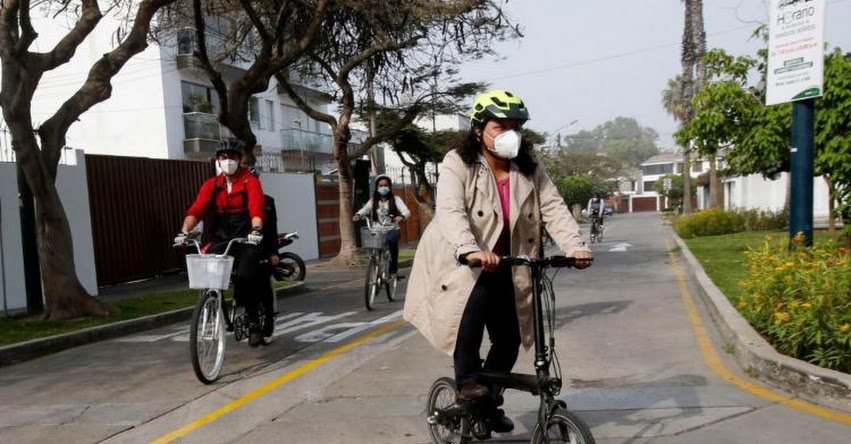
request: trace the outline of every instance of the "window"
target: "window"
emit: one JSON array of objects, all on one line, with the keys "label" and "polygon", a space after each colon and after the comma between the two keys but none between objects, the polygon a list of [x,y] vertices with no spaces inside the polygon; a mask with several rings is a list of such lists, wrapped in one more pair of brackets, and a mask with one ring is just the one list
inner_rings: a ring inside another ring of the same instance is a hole
[{"label": "window", "polygon": [[267,127],[268,130],[274,131],[275,129],[274,108],[274,104],[272,100],[266,100],[266,110],[268,115],[264,117],[266,117]]},{"label": "window", "polygon": [[219,108],[219,102],[217,92],[209,87],[188,82],[181,82],[182,98],[183,111],[187,113],[190,112],[200,112],[212,114],[218,114]]},{"label": "window", "polygon": [[694,172],[702,172],[703,170],[703,162],[701,161],[695,161],[692,165],[691,171]]},{"label": "window", "polygon": [[643,174],[648,175],[655,175],[668,174],[673,173],[673,166],[672,162],[667,164],[663,164],[645,165],[641,167]]},{"label": "window", "polygon": [[645,181],[643,187],[644,192],[654,192],[655,190],[655,181]]},{"label": "window", "polygon": [[249,104],[249,120],[252,126],[260,128],[260,119],[259,100],[255,97],[251,97]]}]

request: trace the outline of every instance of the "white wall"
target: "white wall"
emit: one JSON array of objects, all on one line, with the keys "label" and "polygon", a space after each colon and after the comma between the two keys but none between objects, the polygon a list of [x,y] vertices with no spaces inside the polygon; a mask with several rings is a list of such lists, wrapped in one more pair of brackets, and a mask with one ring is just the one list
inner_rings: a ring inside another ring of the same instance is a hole
[{"label": "white wall", "polygon": [[[0,263],[0,297],[4,311],[22,310],[26,308],[26,300],[20,222],[17,193],[16,164],[3,162],[0,166],[0,248],[2,248],[2,263]],[[97,284],[86,172],[83,152],[78,150],[74,154],[76,158],[76,165],[60,165],[57,176],[57,187],[71,228],[74,246],[74,257],[78,277],[84,288],[92,294],[97,294]]]},{"label": "white wall", "polygon": [[319,255],[315,191],[313,174],[271,173],[263,173],[260,178],[265,193],[272,196],[275,200],[278,217],[278,232],[289,232],[298,231],[300,238],[286,248],[286,252],[291,250],[306,260],[318,259]]},{"label": "white wall", "polygon": [[[752,175],[727,179],[725,181],[725,189],[731,191],[730,195],[725,197],[725,208],[734,208],[757,209],[776,211],[782,210],[785,202],[789,177],[789,173],[782,173],[776,180],[770,181],[765,179],[760,175]],[[829,194],[827,186],[823,178],[819,176],[813,179],[813,218],[824,218],[828,217]],[[733,182],[732,186],[727,184]]]},{"label": "white wall", "polygon": [[4,311],[26,308],[26,296],[23,277],[24,273],[22,255],[21,233],[17,192],[17,185],[16,164],[3,162],[0,166],[0,248],[3,248],[0,252],[0,274],[3,279],[0,283],[0,297]]}]

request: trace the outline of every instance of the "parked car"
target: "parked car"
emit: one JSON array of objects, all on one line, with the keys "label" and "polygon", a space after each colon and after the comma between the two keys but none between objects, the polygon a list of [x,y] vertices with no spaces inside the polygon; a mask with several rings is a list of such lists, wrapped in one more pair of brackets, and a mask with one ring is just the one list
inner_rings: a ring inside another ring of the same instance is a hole
[{"label": "parked car", "polygon": [[606,216],[611,216],[613,213],[613,208],[611,205],[607,204],[605,204],[603,210],[603,215]]}]

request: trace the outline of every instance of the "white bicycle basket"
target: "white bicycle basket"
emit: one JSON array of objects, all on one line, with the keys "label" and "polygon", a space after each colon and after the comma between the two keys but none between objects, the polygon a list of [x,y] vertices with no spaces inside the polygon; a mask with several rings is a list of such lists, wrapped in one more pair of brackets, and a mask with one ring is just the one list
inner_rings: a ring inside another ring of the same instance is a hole
[{"label": "white bicycle basket", "polygon": [[370,229],[367,227],[361,227],[361,242],[363,248],[374,249],[380,249],[386,247],[388,233],[394,229]]},{"label": "white bicycle basket", "polygon": [[230,276],[234,261],[234,256],[224,256],[193,254],[186,254],[187,269],[190,289],[215,289],[226,290],[229,286]]}]

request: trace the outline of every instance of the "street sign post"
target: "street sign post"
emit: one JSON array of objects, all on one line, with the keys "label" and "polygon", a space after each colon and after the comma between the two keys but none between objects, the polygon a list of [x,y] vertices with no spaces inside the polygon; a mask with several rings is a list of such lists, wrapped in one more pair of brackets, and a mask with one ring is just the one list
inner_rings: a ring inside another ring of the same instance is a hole
[{"label": "street sign post", "polygon": [[823,33],[826,0],[770,0],[766,106],[793,101],[791,147],[791,168],[790,237],[794,237],[800,232],[804,233],[806,246],[811,246],[813,237],[812,231],[813,227],[814,116],[815,98],[823,94],[823,74],[824,52]]},{"label": "street sign post", "polygon": [[771,105],[821,96],[823,92],[823,65],[824,59],[823,38],[825,7],[825,0],[770,0],[769,29],[766,105]]}]

